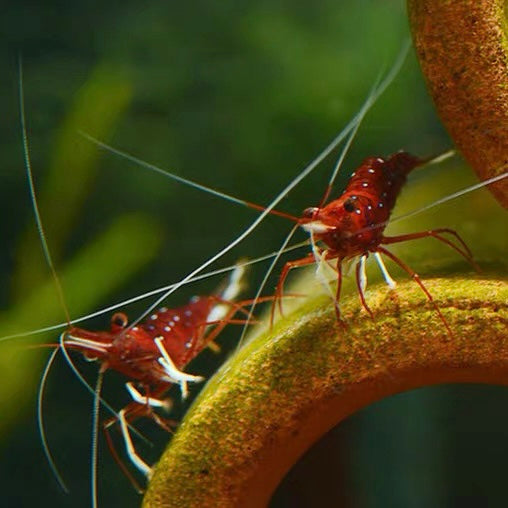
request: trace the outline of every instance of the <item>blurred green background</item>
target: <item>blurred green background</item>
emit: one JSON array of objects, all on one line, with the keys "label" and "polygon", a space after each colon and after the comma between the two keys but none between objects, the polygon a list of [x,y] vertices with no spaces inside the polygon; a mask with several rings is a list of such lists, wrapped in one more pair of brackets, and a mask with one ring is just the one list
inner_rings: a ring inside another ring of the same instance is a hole
[{"label": "blurred green background", "polygon": [[[2,37],[0,205],[2,220],[0,336],[61,322],[66,318],[54,290],[35,231],[23,163],[17,99],[17,54],[23,54],[25,97],[32,162],[44,223],[72,318],[181,278],[232,240],[255,218],[256,213],[169,181],[97,149],[76,133],[81,129],[153,163],[233,195],[264,204],[309,162],[356,112],[381,70],[389,68],[409,34],[402,0],[207,2],[64,2],[50,0],[42,4],[24,1],[4,5],[0,22]],[[295,467],[274,496],[273,507],[334,505],[355,507],[506,506],[505,474],[508,437],[508,392],[503,388],[461,386],[418,390],[377,403],[349,419],[321,442]],[[0,344],[0,455],[1,506],[89,506],[90,429],[92,400],[60,358],[51,374],[45,399],[48,440],[72,493],[61,493],[44,459],[35,421],[35,396],[46,350],[29,348],[28,343],[53,343],[59,335],[57,331],[30,341],[21,339]],[[341,183],[365,156],[405,149],[426,157],[451,147],[428,98],[415,57],[411,52],[399,76],[368,116],[346,162]],[[455,227],[470,243],[477,258],[487,270],[507,254],[504,213],[483,190],[393,227],[391,233],[441,226]],[[400,198],[397,215],[476,181],[459,157],[447,163],[416,172]],[[99,459],[99,498],[101,506],[138,506],[141,500],[115,465],[101,439]],[[423,275],[466,268],[454,253],[428,240],[401,247],[399,253]],[[270,218],[252,236],[215,266],[226,266],[241,257],[254,257],[275,250],[289,228],[284,219]],[[292,192],[279,208],[295,214],[320,201],[333,159]],[[211,373],[234,346],[239,330],[226,332],[222,358],[206,352],[190,370]],[[179,290],[166,304],[180,306],[194,293],[208,294],[220,284],[220,277]],[[120,376],[108,373],[104,395],[117,409],[128,401]],[[168,436],[154,433],[150,424],[141,427],[155,443],[151,449],[139,444],[140,454],[154,461]],[[97,366],[75,359],[92,385]],[[110,315],[86,322],[88,328],[107,328]],[[264,273],[259,269],[250,271],[250,294]],[[134,317],[147,306],[142,302],[124,310]]]}]

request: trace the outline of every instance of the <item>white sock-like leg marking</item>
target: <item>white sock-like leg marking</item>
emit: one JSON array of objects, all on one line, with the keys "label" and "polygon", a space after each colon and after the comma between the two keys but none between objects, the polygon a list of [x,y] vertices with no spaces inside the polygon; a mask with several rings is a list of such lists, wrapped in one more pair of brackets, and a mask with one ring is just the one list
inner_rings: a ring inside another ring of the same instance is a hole
[{"label": "white sock-like leg marking", "polygon": [[317,264],[316,271],[316,276],[331,298],[337,308],[340,310],[339,304],[336,300],[336,296],[332,290],[330,286],[330,281],[326,275],[325,270],[333,270],[334,274],[335,274],[334,279],[336,279],[336,272],[329,264],[326,259],[327,251],[319,252],[318,248],[315,241],[312,230],[310,233],[311,245],[312,251]]},{"label": "white sock-like leg marking", "polygon": [[139,456],[136,451],[132,442],[128,428],[127,422],[125,416],[125,409],[122,409],[119,413],[119,419],[120,425],[126,448],[126,451],[132,463],[148,478],[150,478],[152,473],[152,468],[145,463]]},{"label": "white sock-like leg marking", "polygon": [[146,405],[147,403],[150,407],[157,408],[163,408],[168,411],[172,405],[171,399],[159,399],[143,395],[137,390],[132,382],[126,382],[125,386],[134,401],[142,405]]},{"label": "white sock-like leg marking", "polygon": [[390,275],[386,268],[386,267],[381,256],[378,252],[375,252],[374,254],[380,268],[387,284],[392,290],[396,288],[396,283]]},{"label": "white sock-like leg marking", "polygon": [[[311,247],[314,258],[316,262],[316,270],[315,272],[316,276],[323,286],[326,288],[327,292],[330,292],[330,280],[335,280],[335,270],[331,268],[326,259],[327,250],[321,252],[318,247],[314,238],[313,231],[310,231],[310,239]],[[334,273],[334,277],[327,277],[325,270],[329,272],[331,269]]]},{"label": "white sock-like leg marking", "polygon": [[365,292],[367,285],[366,265],[366,261],[367,257],[365,255],[361,255],[359,261],[358,261],[360,265],[359,278],[360,286],[362,293]]},{"label": "white sock-like leg marking", "polygon": [[221,295],[221,298],[225,300],[232,300],[236,298],[240,292],[242,287],[241,281],[245,273],[245,266],[236,266],[232,272],[230,276],[229,282],[227,286]]},{"label": "white sock-like leg marking", "polygon": [[[239,294],[242,288],[242,279],[245,273],[245,266],[236,266],[232,272],[229,279],[228,285],[220,295],[221,300],[233,301]],[[230,306],[219,303],[212,308],[207,318],[207,322],[212,322],[219,321],[225,317],[230,310]]]},{"label": "white sock-like leg marking", "polygon": [[224,304],[216,304],[212,309],[208,315],[206,320],[211,323],[212,322],[216,322],[221,320],[225,317],[229,310],[228,306]]},{"label": "white sock-like leg marking", "polygon": [[167,373],[168,377],[168,381],[177,383],[180,385],[182,393],[182,398],[186,398],[188,393],[187,386],[187,382],[201,382],[205,379],[201,376],[197,376],[185,373],[177,369],[176,365],[173,362],[163,344],[163,337],[158,337],[154,339],[154,341],[158,348],[162,356],[158,361]]}]

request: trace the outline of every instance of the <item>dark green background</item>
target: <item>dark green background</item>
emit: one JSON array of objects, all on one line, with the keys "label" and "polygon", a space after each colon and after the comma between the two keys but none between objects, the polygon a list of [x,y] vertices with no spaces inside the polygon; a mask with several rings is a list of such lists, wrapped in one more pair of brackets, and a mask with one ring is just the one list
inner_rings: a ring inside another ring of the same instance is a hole
[{"label": "dark green background", "polygon": [[[2,242],[0,270],[2,312],[0,335],[36,328],[66,319],[53,291],[38,293],[49,276],[36,239],[23,165],[17,99],[17,53],[23,56],[25,95],[32,160],[50,247],[62,274],[84,249],[129,214],[137,226],[124,248],[108,252],[106,240],[97,247],[105,251],[103,263],[80,264],[76,278],[61,277],[72,317],[179,279],[225,245],[255,218],[256,213],[171,182],[110,155],[101,154],[96,162],[83,164],[85,177],[78,176],[82,141],[75,129],[110,123],[105,139],[141,158],[238,197],[265,204],[320,151],[358,109],[380,71],[389,67],[409,36],[403,2],[398,0],[187,2],[66,2],[53,0],[45,2],[12,2],[3,6],[0,24],[2,36],[0,207]],[[275,496],[273,506],[320,506],[328,504],[358,507],[506,506],[506,471],[508,396],[506,389],[491,387],[440,387],[407,393],[378,403],[349,419],[299,463]],[[34,399],[42,352],[18,344],[14,346],[19,369],[0,371],[0,383],[7,400],[0,412],[6,424],[0,427],[0,506],[89,506],[89,452],[91,399],[61,360],[50,377],[46,402],[47,427],[51,448],[72,492],[68,497],[59,490],[45,462],[36,429]],[[451,147],[428,98],[415,57],[411,53],[398,78],[369,115],[347,160],[341,183],[363,157],[405,149],[426,157]],[[489,261],[507,244],[488,229],[502,215],[486,194],[465,204],[457,201],[418,221],[420,227],[453,226],[468,238],[485,230],[481,244],[471,245],[479,259]],[[434,199],[430,180],[444,174],[437,197],[475,180],[457,158],[451,163],[415,175],[408,187],[407,210]],[[112,461],[102,440],[99,457],[99,506],[139,506],[140,499]],[[276,249],[289,226],[280,218],[272,218],[217,266],[223,266],[243,256],[255,257]],[[293,214],[319,202],[331,167],[326,163],[279,207]],[[449,260],[464,269],[455,255],[430,244],[408,246],[406,260],[416,259],[421,272],[436,271]],[[106,97],[104,104],[88,108],[73,124],[68,119],[84,89]],[[118,408],[127,401],[119,375],[108,373],[104,395]],[[221,281],[217,278],[175,293],[167,305],[181,305],[191,294],[211,292]],[[192,371],[212,372],[221,359],[207,353]],[[141,455],[156,460],[166,436],[155,434],[153,451],[139,445]],[[96,366],[77,362],[92,384]],[[108,327],[106,315],[85,324],[91,328]],[[263,272],[254,270],[250,273],[251,295]],[[239,333],[231,329],[223,340],[232,347]],[[136,269],[127,267],[126,257],[141,258]],[[143,303],[126,309],[132,317],[143,310]],[[13,354],[12,345],[0,349],[4,359]],[[39,340],[48,343],[56,341],[57,331]],[[401,223],[399,231],[413,231],[415,226]],[[96,292],[95,273],[104,288]],[[118,114],[107,120],[118,100]]]}]

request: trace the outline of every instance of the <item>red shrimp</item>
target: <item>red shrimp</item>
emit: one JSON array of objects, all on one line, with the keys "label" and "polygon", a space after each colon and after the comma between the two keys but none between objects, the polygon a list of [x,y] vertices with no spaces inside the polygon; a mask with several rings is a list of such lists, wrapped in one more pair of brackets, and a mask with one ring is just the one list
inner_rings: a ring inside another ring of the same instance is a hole
[{"label": "red shrimp", "polygon": [[[165,430],[169,430],[172,423],[153,411],[158,408],[169,410],[173,404],[169,398],[165,398],[168,391],[174,384],[179,384],[184,398],[188,395],[187,384],[204,381],[203,377],[186,373],[181,370],[206,347],[219,348],[213,341],[228,324],[249,324],[248,314],[244,307],[250,304],[250,300],[235,303],[232,301],[240,291],[244,267],[237,267],[232,273],[228,284],[224,291],[216,295],[195,297],[186,305],[173,309],[161,308],[141,323],[128,326],[128,317],[123,313],[114,313],[109,331],[91,331],[73,326],[62,334],[63,347],[82,352],[88,360],[99,361],[101,374],[108,370],[115,370],[130,379],[125,385],[133,400],[118,412],[118,416],[106,421],[104,427],[109,446],[116,460],[137,488],[137,483],[117,455],[107,429],[115,422],[119,422],[129,458],[142,473],[149,477],[152,469],[137,455],[129,433],[128,424],[141,417],[149,417]],[[247,313],[246,319],[233,319],[237,312]]]},{"label": "red shrimp", "polygon": [[[356,280],[362,305],[373,318],[372,312],[366,302],[364,292],[366,281],[364,263],[370,253],[374,254],[391,289],[396,285],[389,275],[380,255],[383,254],[395,262],[411,276],[420,287],[434,307],[450,334],[451,330],[439,308],[416,272],[383,246],[405,241],[427,237],[433,237],[443,242],[461,254],[477,269],[470,250],[460,236],[453,229],[443,228],[391,237],[384,236],[384,230],[389,220],[393,207],[410,171],[430,161],[416,157],[406,152],[402,151],[385,158],[379,157],[367,157],[354,172],[341,196],[325,205],[305,209],[297,223],[310,234],[313,252],[303,258],[287,262],[280,275],[276,290],[276,300],[280,302],[283,292],[283,284],[290,270],[296,267],[335,260],[338,282],[335,297],[335,307],[338,320],[340,321],[340,309],[339,304],[342,281],[342,261],[358,257],[356,268]],[[458,241],[459,246],[442,235],[449,234]],[[327,247],[321,248],[316,246],[316,242],[323,242]],[[328,190],[323,200],[326,201]]]}]

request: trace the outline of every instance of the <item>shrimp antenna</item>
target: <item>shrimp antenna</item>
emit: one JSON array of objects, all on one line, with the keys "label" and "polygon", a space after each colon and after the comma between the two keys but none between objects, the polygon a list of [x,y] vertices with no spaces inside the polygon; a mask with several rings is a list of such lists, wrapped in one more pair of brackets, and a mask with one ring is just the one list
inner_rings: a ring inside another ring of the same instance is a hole
[{"label": "shrimp antenna", "polygon": [[432,157],[425,160],[424,160],[422,165],[431,165],[438,164],[456,155],[456,153],[457,153],[455,149],[450,149],[446,151]]},{"label": "shrimp antenna", "polygon": [[68,323],[70,322],[70,315],[66,303],[62,287],[54,265],[50,251],[47,242],[45,231],[43,226],[36,196],[32,170],[30,157],[25,115],[23,77],[22,60],[20,55],[18,61],[19,85],[19,105],[22,136],[24,160],[30,195],[38,232],[45,258],[50,269],[57,292]]},{"label": "shrimp antenna", "polygon": [[98,504],[97,466],[98,464],[98,440],[99,426],[101,393],[104,375],[104,371],[100,369],[98,374],[94,393],[93,404],[92,432],[91,447],[91,500],[92,508],[97,508]]},{"label": "shrimp antenna", "polygon": [[[70,317],[65,300],[62,288],[49,250],[36,196],[31,165],[25,115],[22,60],[21,55],[18,57],[19,93],[19,106],[23,148],[25,166],[29,187],[30,195],[39,237],[41,242],[45,258],[52,274],[60,302],[64,311],[67,321],[70,322]],[[38,395],[37,414],[37,418],[39,431],[45,456],[54,475],[57,481],[64,491],[68,493],[69,491],[58,470],[49,447],[45,433],[42,408],[42,399],[46,382],[50,369],[54,362],[58,349],[55,349],[48,360],[42,376]]]},{"label": "shrimp antenna", "polygon": [[[435,201],[418,209],[398,216],[391,220],[390,223],[391,223],[405,219],[421,213],[439,205],[440,205],[486,186],[502,180],[508,176],[508,172],[506,172],[482,181],[478,183],[459,190],[449,195]],[[507,167],[505,165],[501,167]]]},{"label": "shrimp antenna", "polygon": [[[150,170],[163,176],[183,184],[239,205],[254,209],[260,211],[264,211],[265,207],[252,202],[235,197],[228,194],[206,186],[189,179],[182,177],[160,167],[145,161],[125,151],[118,149],[99,140],[87,133],[82,131],[78,131],[79,134],[89,141],[110,153],[117,155],[139,166]],[[290,214],[272,209],[268,212],[272,215],[280,216],[298,223],[299,218]]]},{"label": "shrimp antenna", "polygon": [[[173,288],[175,284],[170,284],[152,290],[136,296],[103,308],[83,316],[71,320],[70,324],[74,324],[94,318],[101,315],[136,302],[167,291]],[[202,274],[188,280],[189,284],[232,271],[236,268],[250,266],[268,260],[278,255],[278,250],[253,259],[248,260]],[[68,322],[65,322],[29,331],[17,333],[0,337],[0,342],[2,342],[22,337],[39,334],[60,329],[68,326]],[[283,250],[282,254],[307,246],[310,242],[306,240],[290,246]]]},{"label": "shrimp antenna", "polygon": [[[267,283],[269,278],[282,254],[285,252],[287,245],[297,230],[298,225],[295,225],[288,234],[273,259],[262,280],[254,297],[253,301],[248,310],[248,315],[246,323],[243,327],[236,349],[237,351],[240,350],[244,343],[248,328],[248,324],[254,312],[256,306],[261,299],[261,295]],[[272,305],[276,305],[274,301]]]},{"label": "shrimp antenna", "polygon": [[41,379],[37,395],[37,424],[42,445],[45,456],[52,472],[58,483],[64,492],[68,494],[69,490],[58,469],[49,447],[45,429],[43,407],[44,394],[49,373],[57,355],[59,350],[56,347],[52,352],[46,363]]}]

